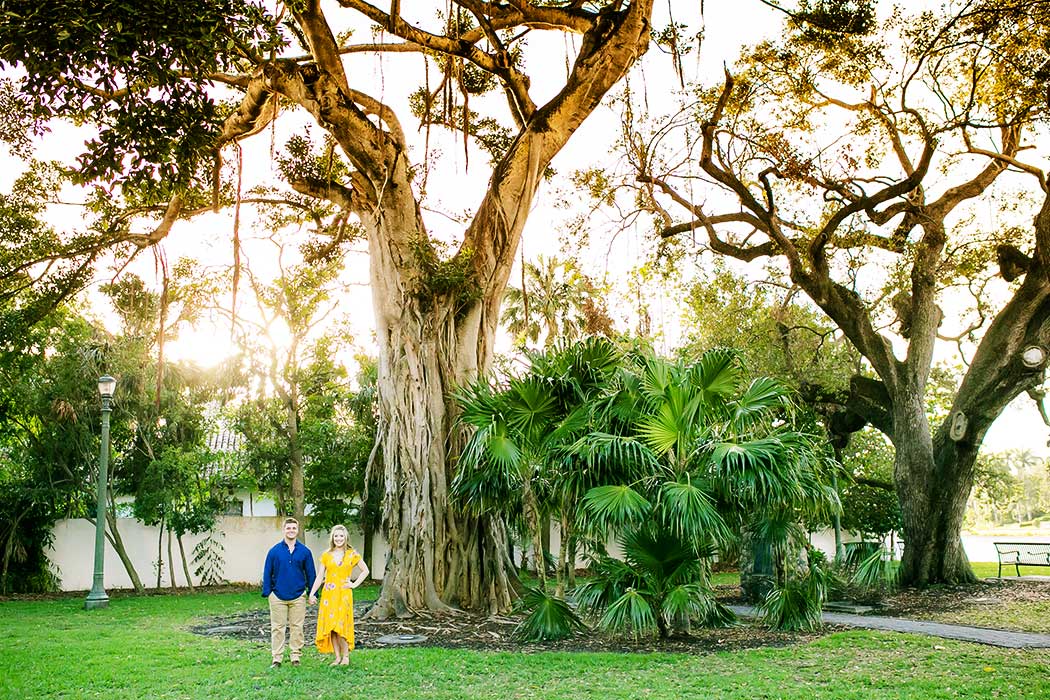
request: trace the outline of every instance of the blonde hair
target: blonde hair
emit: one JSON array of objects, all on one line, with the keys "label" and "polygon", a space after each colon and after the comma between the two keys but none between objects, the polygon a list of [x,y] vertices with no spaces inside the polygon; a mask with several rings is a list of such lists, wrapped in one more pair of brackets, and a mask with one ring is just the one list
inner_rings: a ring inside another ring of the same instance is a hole
[{"label": "blonde hair", "polygon": [[340,524],[333,527],[330,533],[329,544],[327,551],[328,553],[335,551],[334,536],[337,531],[341,531],[344,535],[344,550],[349,551],[351,548],[349,541],[349,533],[346,527]]}]

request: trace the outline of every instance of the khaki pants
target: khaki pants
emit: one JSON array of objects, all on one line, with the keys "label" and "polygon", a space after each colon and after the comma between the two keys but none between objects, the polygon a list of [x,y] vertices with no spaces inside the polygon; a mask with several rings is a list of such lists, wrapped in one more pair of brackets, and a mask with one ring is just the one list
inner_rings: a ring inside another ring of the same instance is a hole
[{"label": "khaki pants", "polygon": [[289,627],[289,635],[290,659],[294,661],[299,660],[304,643],[304,623],[306,608],[306,599],[305,594],[296,599],[288,601],[279,599],[274,592],[268,597],[271,626],[271,639],[272,657],[274,661],[282,662],[285,644],[285,628]]}]

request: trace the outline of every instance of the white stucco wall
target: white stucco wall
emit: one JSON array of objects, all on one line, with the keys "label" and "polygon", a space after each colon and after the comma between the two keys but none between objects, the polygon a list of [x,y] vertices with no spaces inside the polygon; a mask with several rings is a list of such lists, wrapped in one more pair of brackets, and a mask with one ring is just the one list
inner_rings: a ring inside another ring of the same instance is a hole
[{"label": "white stucco wall", "polygon": [[[282,516],[257,517],[222,516],[217,520],[216,532],[221,532],[225,553],[222,575],[227,581],[257,584],[261,581],[263,563],[267,550],[282,538]],[[59,520],[54,530],[54,542],[47,554],[61,580],[61,590],[85,590],[92,587],[95,527],[85,519]],[[146,526],[137,520],[121,518],[118,522],[118,529],[125,547],[143,584],[149,587],[155,586],[159,528]],[[115,551],[107,540],[105,552],[104,583],[107,590],[132,588],[131,580]],[[373,561],[369,563],[373,577],[381,579],[385,565],[387,546],[380,534],[373,538]],[[327,532],[306,532],[303,539],[319,561],[321,551],[327,546]],[[181,585],[185,583],[177,542],[172,540],[176,584]],[[193,576],[192,549],[204,537],[191,535],[182,538]],[[351,527],[351,545],[363,552],[363,540],[360,532]],[[170,583],[167,561],[167,539],[166,535],[163,546],[165,563],[162,579],[162,586]]]},{"label": "white stucco wall", "polygon": [[[218,519],[216,531],[221,533],[225,552],[222,575],[227,581],[257,584],[261,581],[262,566],[266,551],[281,538],[281,517],[272,514],[274,508],[272,500],[265,498],[244,499],[243,512],[253,511],[256,516],[223,516]],[[54,531],[54,542],[47,554],[61,580],[61,590],[88,590],[92,584],[95,529],[87,520],[59,520]],[[158,537],[158,529],[129,518],[120,518],[118,527],[127,550],[143,583],[148,587],[155,586]],[[107,540],[104,578],[106,590],[131,588],[130,578],[112,547]],[[971,561],[996,561],[991,541],[1003,538],[964,536],[963,544]],[[383,578],[387,554],[387,543],[378,532],[373,538],[372,560],[369,564],[374,579]],[[834,537],[831,529],[809,534],[811,544],[826,553],[830,558],[834,558]],[[316,562],[327,543],[327,532],[307,532],[304,536],[305,543],[314,552]],[[177,585],[185,584],[177,543],[173,541],[172,547]],[[556,556],[560,545],[559,525],[555,520],[551,525],[551,550]],[[184,541],[192,575],[192,550],[203,536],[186,536]],[[363,540],[361,532],[351,526],[351,545],[363,552]],[[162,586],[170,585],[167,558],[167,541],[165,537]],[[611,556],[622,556],[617,543],[611,539],[607,546]],[[856,541],[856,536],[844,532],[844,541]],[[577,567],[586,566],[586,560],[580,555]],[[515,547],[515,559],[520,562],[520,551]],[[901,544],[896,540],[898,558]]]}]

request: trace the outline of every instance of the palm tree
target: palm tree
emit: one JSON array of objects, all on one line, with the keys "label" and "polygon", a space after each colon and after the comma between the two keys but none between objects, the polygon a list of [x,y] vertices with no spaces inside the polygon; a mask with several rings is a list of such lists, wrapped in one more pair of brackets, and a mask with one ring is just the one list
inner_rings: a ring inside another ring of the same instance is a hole
[{"label": "palm tree", "polygon": [[523,288],[508,287],[504,296],[504,310],[501,320],[520,343],[537,343],[542,334],[545,347],[552,347],[558,339],[567,341],[574,340],[582,335],[587,325],[586,309],[589,301],[595,294],[593,286],[578,270],[572,260],[562,261],[555,257],[548,258],[540,255],[536,261],[523,263]]},{"label": "palm tree", "polygon": [[[694,363],[665,361],[644,350],[622,351],[607,339],[593,338],[531,355],[529,372],[497,383],[478,382],[457,392],[463,422],[475,429],[460,460],[451,494],[471,510],[522,516],[534,544],[541,542],[540,517],[548,509],[561,512],[563,537],[557,595],[562,595],[574,563],[577,529],[590,540],[604,542],[613,534],[625,553],[625,562],[595,551],[595,576],[576,591],[577,602],[607,629],[666,635],[676,626],[690,623],[718,624],[733,616],[715,600],[709,581],[710,561],[735,528],[744,527],[774,544],[779,592],[798,578],[788,564],[790,544],[801,537],[801,514],[834,507],[834,493],[822,480],[821,453],[813,436],[794,427],[786,388],[765,377],[745,384],[737,354],[727,350],[710,351]],[[545,592],[546,579],[541,566],[536,604],[546,624],[562,611]]]},{"label": "palm tree", "polygon": [[459,390],[455,395],[462,411],[460,422],[475,428],[460,459],[451,494],[476,513],[499,511],[512,516],[521,516],[538,558],[537,573],[542,586],[546,584],[545,567],[542,563],[543,532],[550,512],[560,513],[562,540],[558,563],[558,595],[563,593],[575,560],[573,541],[576,502],[593,483],[584,465],[576,464],[566,449],[590,430],[589,407],[593,397],[604,394],[609,379],[617,369],[622,355],[613,343],[604,338],[590,338],[571,344],[558,344],[547,350],[528,354],[531,366],[521,377],[510,377],[498,384],[480,381]]},{"label": "palm tree", "polygon": [[642,635],[654,632],[666,637],[674,626],[688,623],[715,624],[732,618],[715,600],[708,580],[709,562],[737,525],[758,533],[774,544],[778,590],[784,589],[793,575],[787,561],[791,543],[802,534],[798,523],[803,513],[835,507],[834,493],[822,480],[821,452],[813,436],[792,426],[787,390],[773,379],[758,378],[745,386],[738,358],[731,351],[715,350],[704,354],[696,363],[672,362],[643,354],[637,357],[635,367],[621,377],[621,387],[604,400],[605,431],[592,433],[573,447],[580,456],[594,462],[626,462],[625,480],[591,488],[582,500],[586,523],[601,538],[615,535],[624,553],[624,562],[597,555],[596,575],[576,591],[582,608],[598,618],[600,627]]}]

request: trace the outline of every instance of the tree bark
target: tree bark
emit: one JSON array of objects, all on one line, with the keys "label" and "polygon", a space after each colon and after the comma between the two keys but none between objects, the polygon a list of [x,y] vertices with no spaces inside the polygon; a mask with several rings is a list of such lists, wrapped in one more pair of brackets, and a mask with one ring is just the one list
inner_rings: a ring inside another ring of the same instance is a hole
[{"label": "tree bark", "polygon": [[[109,528],[110,542],[116,552],[131,580],[134,590],[138,593],[144,593],[145,589],[131,559],[128,555],[117,526],[117,520],[115,514],[112,510],[108,510],[106,515]],[[113,503],[111,494],[110,503]]]},{"label": "tree bark", "polygon": [[290,484],[293,507],[293,516],[302,523],[305,523],[305,488],[302,447],[299,440],[298,429],[298,414],[295,401],[286,404],[287,420],[287,434],[289,445]]},{"label": "tree bark", "polygon": [[167,529],[167,547],[169,576],[169,588],[173,591],[178,591],[178,586],[176,580],[172,544],[172,530],[170,526]]},{"label": "tree bark", "polygon": [[[546,591],[547,580],[546,559],[546,552],[549,547],[549,517],[542,513],[537,502],[536,496],[527,478],[524,482],[524,494],[523,503],[526,520],[530,531],[535,553],[537,581],[540,589]],[[544,544],[545,538],[548,544]]]},{"label": "tree bark", "polygon": [[162,574],[164,565],[163,550],[163,539],[166,521],[163,516],[158,527],[157,566],[157,572],[155,589],[159,591],[161,587],[162,579]]},{"label": "tree bark", "polygon": [[570,541],[572,537],[572,527],[567,507],[563,506],[560,516],[560,543],[558,560],[556,593],[557,597],[564,597],[570,573],[575,568],[575,561],[569,561],[570,551]]},{"label": "tree bark", "polygon": [[187,586],[191,592],[195,592],[195,588],[193,584],[189,569],[181,532],[177,535],[177,539],[182,565],[183,571]]},{"label": "tree bark", "polygon": [[454,297],[422,299],[403,289],[397,289],[399,276],[381,272],[384,255],[373,253],[373,294],[379,326],[379,427],[382,456],[384,499],[382,516],[390,549],[381,594],[369,614],[376,617],[402,616],[416,610],[449,611],[452,606],[496,612],[508,609],[514,596],[505,547],[505,525],[501,518],[478,518],[462,514],[449,503],[448,489],[452,476],[452,467],[465,441],[461,431],[454,428],[455,408],[448,392],[489,366],[499,298],[474,302],[465,310]]},{"label": "tree bark", "polygon": [[961,530],[967,501],[972,489],[976,459],[988,428],[1014,398],[1043,381],[1047,362],[1035,367],[1026,366],[1021,359],[1025,347],[1050,348],[1050,285],[1042,254],[1050,240],[1050,193],[1034,222],[1036,246],[1034,258],[1022,284],[988,327],[953,402],[949,416],[931,439],[922,404],[922,388],[894,392],[893,440],[897,450],[895,473],[905,526],[905,551],[902,560],[901,581],[908,586],[975,581],[961,544]]},{"label": "tree bark", "polygon": [[975,581],[961,542],[962,519],[972,486],[973,469],[979,445],[971,443],[965,446],[943,444],[948,435],[939,436],[937,448],[931,438],[921,391],[909,399],[895,401],[894,411],[895,459],[894,469],[902,515],[905,546],[901,574],[901,584],[923,587],[935,582],[962,583]]},{"label": "tree bark", "polygon": [[2,568],[0,568],[0,593],[7,594],[10,590],[8,583],[8,574],[10,561],[15,548],[15,539],[17,535],[18,527],[21,521],[29,511],[28,508],[21,511],[10,525],[6,533],[3,549],[4,553],[3,558]]}]

